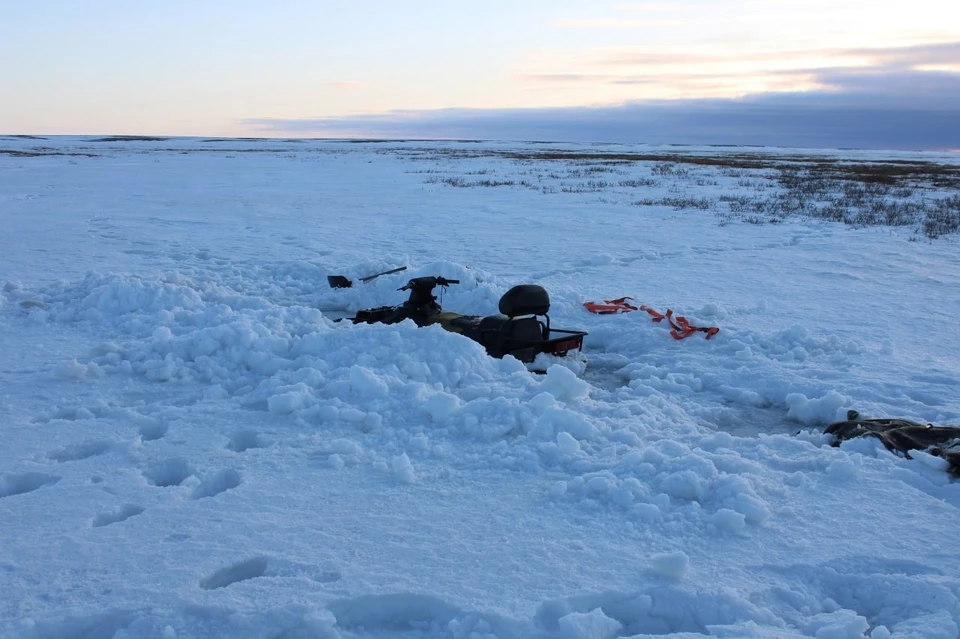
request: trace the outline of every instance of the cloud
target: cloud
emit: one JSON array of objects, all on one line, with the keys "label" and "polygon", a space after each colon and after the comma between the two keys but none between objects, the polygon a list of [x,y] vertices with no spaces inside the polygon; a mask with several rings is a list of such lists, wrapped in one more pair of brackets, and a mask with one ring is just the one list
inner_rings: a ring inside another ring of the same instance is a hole
[{"label": "cloud", "polygon": [[585,18],[581,19],[575,19],[553,20],[549,22],[550,26],[561,28],[582,29],[627,29],[673,27],[680,26],[684,23],[680,20],[664,19],[648,19],[642,20],[610,18]]},{"label": "cloud", "polygon": [[[833,69],[869,69],[882,74],[914,70],[960,70],[960,41],[899,47],[808,48],[804,49],[741,48],[733,49],[718,48],[646,49],[611,50],[576,56],[562,55],[538,62],[536,70],[518,73],[514,78],[533,87],[562,83],[567,86],[602,87],[644,85],[648,96],[660,98],[709,97],[736,97],[760,91],[809,90],[816,87],[812,82],[815,76],[828,73]],[[698,95],[697,88],[704,76],[709,76],[711,90]]]},{"label": "cloud", "polygon": [[960,42],[946,42],[887,49],[877,48],[864,48],[847,50],[853,55],[861,55],[869,57],[887,66],[898,66],[903,68],[923,65],[953,63],[960,61]]},{"label": "cloud", "polygon": [[353,80],[346,80],[342,81],[335,81],[325,82],[323,86],[339,89],[354,90],[366,88],[367,84],[361,81]]},{"label": "cloud", "polygon": [[833,66],[849,65],[851,61],[861,61],[863,67],[868,65],[910,67],[914,65],[953,62],[960,60],[960,42],[950,42],[898,47],[816,48],[776,50],[767,49],[745,50],[717,50],[689,51],[649,50],[606,52],[588,59],[587,64],[594,67],[669,67],[688,66],[698,68],[705,64],[732,63],[762,63],[768,65],[790,67],[795,66],[798,60],[830,60]]},{"label": "cloud", "polygon": [[[755,93],[743,97],[663,100],[629,102],[613,106],[516,109],[450,109],[427,111],[395,111],[382,114],[293,120],[251,119],[243,123],[261,130],[337,137],[486,139],[593,142],[763,145],[829,148],[960,149],[960,72],[916,70],[932,66],[955,64],[960,58],[960,42],[896,50],[862,50],[880,62],[872,65],[783,70],[777,76],[806,78],[814,90]],[[686,80],[710,83],[709,73]],[[618,77],[612,81],[642,81]],[[577,76],[560,78],[576,82]]]}]

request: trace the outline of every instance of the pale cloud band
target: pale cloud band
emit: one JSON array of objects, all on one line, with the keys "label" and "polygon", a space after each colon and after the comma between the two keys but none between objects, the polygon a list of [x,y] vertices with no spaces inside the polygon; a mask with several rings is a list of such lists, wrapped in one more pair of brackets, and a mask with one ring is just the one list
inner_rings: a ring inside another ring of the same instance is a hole
[{"label": "pale cloud band", "polygon": [[783,50],[757,49],[676,49],[609,51],[573,59],[541,60],[539,66],[552,66],[557,71],[543,70],[519,74],[517,79],[535,89],[567,87],[570,91],[594,90],[596,94],[618,101],[636,99],[636,92],[642,92],[641,99],[702,98],[739,97],[755,93],[829,90],[832,86],[823,80],[831,71],[852,70],[880,74],[914,71],[960,72],[960,41],[899,47],[816,48]]},{"label": "pale cloud band", "polygon": [[334,89],[351,90],[361,90],[367,88],[367,84],[361,81],[353,80],[345,80],[343,81],[335,81],[325,82],[324,86]]},{"label": "pale cloud band", "polygon": [[[781,70],[772,75],[779,77],[803,76],[812,88],[805,91],[759,92],[740,97],[630,101],[611,106],[518,109],[455,109],[404,111],[334,118],[245,120],[244,124],[259,130],[336,137],[402,138],[450,138],[592,142],[764,145],[808,147],[839,147],[943,150],[960,148],[960,74],[953,70],[960,60],[960,42],[890,50],[849,50],[849,54],[868,57],[871,64],[822,68]],[[612,82],[643,82],[651,79],[615,77]],[[709,74],[686,80],[710,82]]]}]

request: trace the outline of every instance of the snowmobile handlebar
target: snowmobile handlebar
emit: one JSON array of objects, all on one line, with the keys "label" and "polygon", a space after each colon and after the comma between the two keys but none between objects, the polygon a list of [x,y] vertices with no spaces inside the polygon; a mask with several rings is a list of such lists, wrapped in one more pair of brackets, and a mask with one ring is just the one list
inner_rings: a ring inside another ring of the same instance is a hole
[{"label": "snowmobile handlebar", "polygon": [[447,286],[451,284],[460,284],[459,280],[442,278],[442,276],[429,276],[412,279],[405,285],[397,290],[402,291],[417,289],[422,289],[431,290],[436,286]]}]

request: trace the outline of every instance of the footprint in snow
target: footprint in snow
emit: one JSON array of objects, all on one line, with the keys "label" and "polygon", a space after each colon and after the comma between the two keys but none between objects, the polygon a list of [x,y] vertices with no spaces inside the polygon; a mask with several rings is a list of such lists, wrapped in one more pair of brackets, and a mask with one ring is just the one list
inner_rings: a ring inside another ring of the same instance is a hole
[{"label": "footprint in snow", "polygon": [[227,469],[218,472],[201,482],[193,491],[191,495],[191,499],[199,499],[208,497],[212,497],[228,490],[235,488],[241,484],[241,476],[239,472],[233,469]]},{"label": "footprint in snow", "polygon": [[384,632],[433,626],[444,627],[464,613],[456,606],[436,597],[416,594],[387,594],[385,595],[366,595],[330,602],[329,609],[336,618],[338,626],[347,630],[363,630],[364,634],[376,631]]},{"label": "footprint in snow", "polygon": [[231,435],[227,448],[235,452],[243,452],[250,449],[266,447],[266,443],[255,430],[240,430]]},{"label": "footprint in snow", "polygon": [[342,579],[342,573],[335,570],[325,570],[311,577],[315,582],[322,583],[333,583]]},{"label": "footprint in snow", "polygon": [[100,455],[105,453],[109,450],[111,445],[109,442],[96,440],[77,444],[72,444],[60,449],[47,454],[48,458],[60,463],[71,461],[77,461]]},{"label": "footprint in snow", "polygon": [[268,560],[264,557],[254,557],[218,570],[200,580],[199,585],[202,589],[209,590],[223,588],[238,582],[253,579],[264,575],[268,567]]},{"label": "footprint in snow", "polygon": [[61,480],[61,476],[50,475],[42,473],[32,472],[20,474],[8,474],[0,475],[0,498],[8,497],[32,492],[46,486],[53,485]]},{"label": "footprint in snow", "polygon": [[195,473],[191,466],[183,458],[173,458],[161,462],[157,462],[149,465],[142,472],[143,476],[153,485],[160,487],[165,487],[178,486]]},{"label": "footprint in snow", "polygon": [[168,430],[168,425],[161,422],[151,423],[142,425],[139,430],[139,433],[143,441],[152,441],[157,440],[165,436]]},{"label": "footprint in snow", "polygon": [[92,527],[101,527],[121,522],[140,514],[146,510],[143,506],[129,504],[114,512],[107,512],[99,514],[92,520]]}]

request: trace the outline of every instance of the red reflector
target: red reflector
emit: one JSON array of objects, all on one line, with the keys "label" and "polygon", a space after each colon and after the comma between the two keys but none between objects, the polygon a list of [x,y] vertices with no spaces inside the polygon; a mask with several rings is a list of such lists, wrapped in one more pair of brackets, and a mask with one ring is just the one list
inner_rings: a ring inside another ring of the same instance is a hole
[{"label": "red reflector", "polygon": [[555,354],[563,354],[571,350],[580,348],[582,343],[582,338],[572,338],[555,343],[552,347],[551,352]]}]

